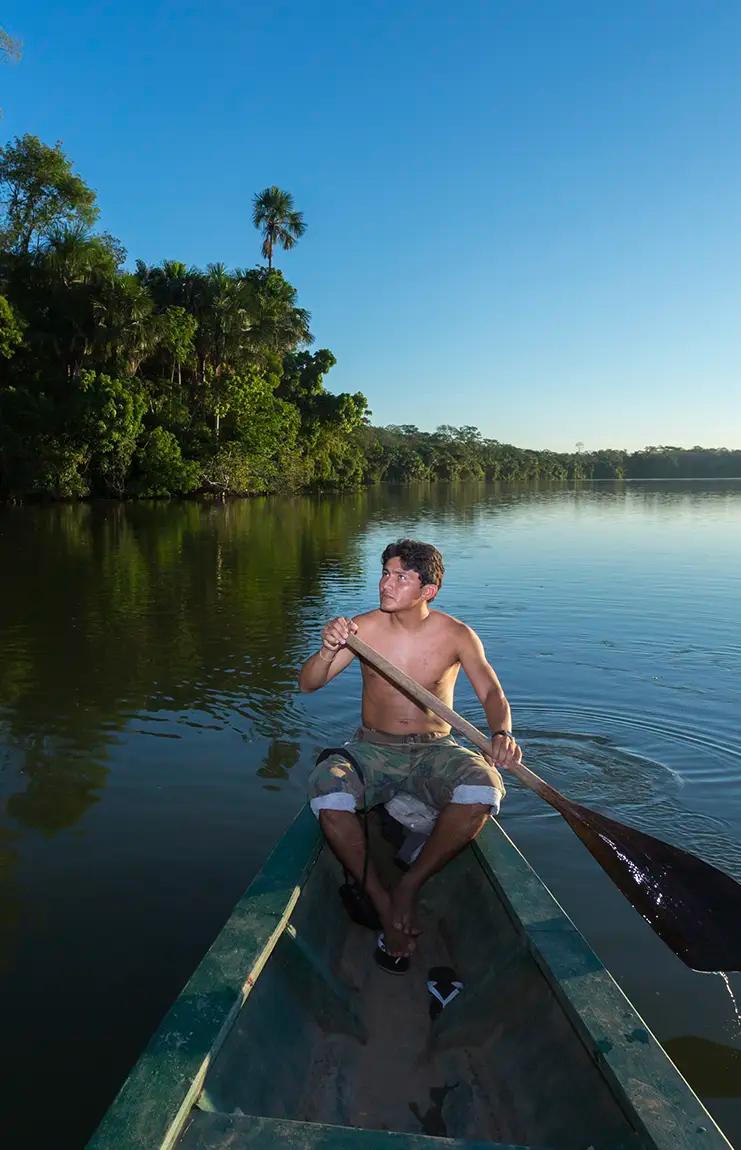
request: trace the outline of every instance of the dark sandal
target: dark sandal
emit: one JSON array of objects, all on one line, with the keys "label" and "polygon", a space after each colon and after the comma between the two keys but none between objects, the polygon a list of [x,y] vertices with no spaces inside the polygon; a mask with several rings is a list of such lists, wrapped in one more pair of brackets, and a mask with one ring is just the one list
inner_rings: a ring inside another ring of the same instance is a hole
[{"label": "dark sandal", "polygon": [[429,1011],[431,1020],[437,1018],[448,1005],[459,995],[463,988],[463,984],[452,967],[446,966],[432,967],[428,972],[427,989],[431,996]]}]

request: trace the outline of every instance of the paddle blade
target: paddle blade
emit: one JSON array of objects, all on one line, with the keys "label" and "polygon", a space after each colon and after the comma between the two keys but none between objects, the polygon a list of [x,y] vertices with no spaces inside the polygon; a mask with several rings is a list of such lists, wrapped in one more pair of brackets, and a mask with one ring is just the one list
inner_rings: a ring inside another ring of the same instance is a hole
[{"label": "paddle blade", "polygon": [[590,852],[633,906],[677,956],[692,969],[706,972],[741,971],[741,885],[727,874],[683,850],[559,796],[557,808]]}]

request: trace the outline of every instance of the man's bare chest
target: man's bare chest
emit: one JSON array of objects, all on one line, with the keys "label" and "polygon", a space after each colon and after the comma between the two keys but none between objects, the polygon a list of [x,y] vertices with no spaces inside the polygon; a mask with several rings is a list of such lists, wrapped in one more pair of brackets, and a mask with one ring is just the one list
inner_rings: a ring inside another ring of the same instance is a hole
[{"label": "man's bare chest", "polygon": [[[446,650],[444,644],[439,646],[432,644],[423,648],[410,646],[406,649],[395,644],[387,644],[377,638],[374,643],[369,637],[368,642],[397,667],[425,687],[436,693],[450,686],[456,679],[459,668],[458,659],[450,648]],[[396,692],[396,688],[370,666],[363,664],[363,676],[366,687],[374,692],[387,691]]]}]

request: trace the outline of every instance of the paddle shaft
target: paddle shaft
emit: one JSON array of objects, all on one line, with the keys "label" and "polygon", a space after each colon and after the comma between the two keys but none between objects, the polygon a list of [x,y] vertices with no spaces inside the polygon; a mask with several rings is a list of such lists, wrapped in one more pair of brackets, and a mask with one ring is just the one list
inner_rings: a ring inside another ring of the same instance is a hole
[{"label": "paddle shaft", "polygon": [[[347,647],[371,665],[416,702],[436,714],[467,739],[486,755],[491,755],[491,740],[469,722],[425,688],[354,634],[350,634],[346,642]],[[525,785],[559,810],[562,797],[558,791],[522,763],[510,763],[507,768]]]}]

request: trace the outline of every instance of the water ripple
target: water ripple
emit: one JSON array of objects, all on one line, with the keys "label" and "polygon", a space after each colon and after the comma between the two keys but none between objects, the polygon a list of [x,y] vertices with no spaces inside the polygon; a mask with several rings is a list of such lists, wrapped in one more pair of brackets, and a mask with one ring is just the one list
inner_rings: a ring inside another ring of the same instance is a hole
[{"label": "water ripple", "polygon": [[545,712],[566,718],[572,718],[580,722],[590,722],[606,727],[631,728],[649,732],[669,741],[695,746],[705,752],[711,750],[718,754],[741,762],[741,746],[735,746],[728,742],[720,742],[703,734],[699,734],[692,728],[683,729],[664,723],[657,719],[632,712],[621,715],[613,709],[607,710],[596,706],[578,705],[528,700],[520,704],[523,710],[535,712]]}]

